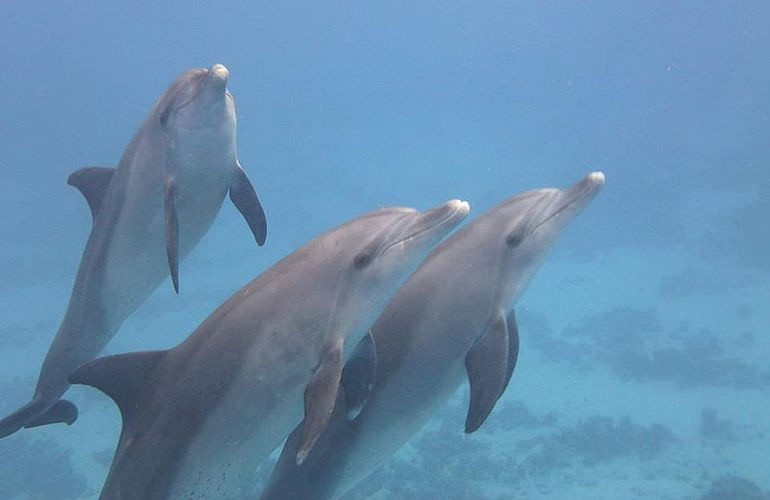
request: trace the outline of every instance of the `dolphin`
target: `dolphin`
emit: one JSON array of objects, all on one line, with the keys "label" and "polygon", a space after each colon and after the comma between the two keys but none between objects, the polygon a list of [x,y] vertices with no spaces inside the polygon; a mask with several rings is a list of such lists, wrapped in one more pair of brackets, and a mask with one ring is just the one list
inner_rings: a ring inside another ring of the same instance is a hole
[{"label": "dolphin", "polygon": [[69,377],[72,383],[91,385],[105,392],[116,402],[122,414],[123,425],[117,449],[100,499],[150,500],[172,498],[242,498],[254,484],[256,468],[300,421],[305,421],[296,458],[300,461],[309,452],[333,410],[347,345],[355,345],[395,291],[435,245],[466,217],[470,206],[464,201],[452,200],[423,213],[410,208],[388,208],[370,212],[317,237],[261,274],[216,309],[186,340],[170,350],[123,354],[97,359],[79,368]]},{"label": "dolphin", "polygon": [[208,69],[192,69],[179,76],[157,102],[127,147],[117,167],[87,167],[73,173],[67,181],[84,195],[92,213],[93,226],[84,250],[66,313],[42,366],[33,398],[30,402],[0,422],[0,438],[20,429],[58,422],[73,423],[77,417],[77,408],[69,401],[59,399],[69,387],[67,378],[74,369],[98,355],[130,314],[138,308],[169,274],[178,293],[178,264],[201,239],[213,222],[227,193],[250,227],[260,247],[267,237],[265,216],[254,189],[238,161],[236,147],[236,116],[233,98],[226,86],[229,73],[225,66],[217,64]]},{"label": "dolphin", "polygon": [[464,429],[469,434],[480,427],[507,386],[517,360],[519,344],[514,305],[563,229],[593,199],[604,183],[604,174],[595,171],[567,190],[541,189],[519,194],[477,218],[438,246],[392,299],[346,363],[334,412],[320,438],[301,465],[294,459],[300,445],[302,424],[290,434],[260,500],[315,500],[337,498],[376,469],[412,437],[449,398],[467,376],[470,386],[470,401]]}]

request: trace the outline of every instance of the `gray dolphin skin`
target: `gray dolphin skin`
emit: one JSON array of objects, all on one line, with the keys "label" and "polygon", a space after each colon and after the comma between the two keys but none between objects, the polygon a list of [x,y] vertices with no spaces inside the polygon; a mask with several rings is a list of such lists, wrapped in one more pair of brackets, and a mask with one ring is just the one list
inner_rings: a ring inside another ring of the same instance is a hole
[{"label": "gray dolphin skin", "polygon": [[84,250],[66,313],[42,366],[32,401],[0,422],[0,438],[20,429],[58,422],[73,423],[77,416],[77,409],[72,403],[59,399],[69,387],[67,378],[74,369],[98,355],[130,314],[138,308],[169,274],[178,292],[178,263],[196,245],[212,224],[227,193],[249,225],[258,244],[263,245],[266,235],[266,221],[261,205],[252,186],[238,161],[236,149],[236,118],[234,101],[226,86],[229,73],[224,66],[217,64],[208,69],[192,69],[179,76],[158,101],[126,149],[117,167],[90,167],[74,172],[67,182],[78,188],[87,200],[93,216],[93,227]]},{"label": "gray dolphin skin", "polygon": [[305,422],[294,459],[301,462],[321,433],[334,407],[347,346],[355,346],[393,294],[431,249],[465,218],[470,208],[467,203],[455,199],[423,213],[409,208],[387,208],[365,214],[316,238],[262,273],[215,310],[185,341],[170,350],[124,354],[98,359],[77,369],[69,381],[94,386],[111,396],[122,412],[123,428],[109,474],[101,494],[101,499],[243,498],[254,485],[256,468],[299,422]]},{"label": "gray dolphin skin", "polygon": [[293,459],[301,440],[301,425],[289,436],[260,500],[313,500],[337,498],[376,469],[414,435],[459,387],[465,377],[469,380],[471,397],[464,432],[474,432],[484,421],[509,383],[518,355],[518,332],[513,311],[514,305],[563,229],[596,195],[604,183],[604,175],[596,171],[566,190],[542,189],[519,194],[472,221],[435,249],[385,308],[344,368],[338,400],[330,422],[301,466]]}]

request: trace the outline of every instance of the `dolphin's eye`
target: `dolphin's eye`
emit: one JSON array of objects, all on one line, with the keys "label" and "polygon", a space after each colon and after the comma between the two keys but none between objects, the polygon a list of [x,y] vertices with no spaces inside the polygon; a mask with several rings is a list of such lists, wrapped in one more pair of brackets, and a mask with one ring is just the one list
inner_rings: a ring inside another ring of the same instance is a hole
[{"label": "dolphin's eye", "polygon": [[166,107],[161,113],[159,117],[159,120],[161,127],[165,128],[167,125],[169,117],[171,113],[171,106],[166,106]]},{"label": "dolphin's eye", "polygon": [[507,235],[506,240],[506,245],[511,248],[515,248],[520,245],[524,238],[524,230],[517,229]]},{"label": "dolphin's eye", "polygon": [[367,243],[367,245],[363,247],[355,257],[353,261],[353,267],[358,270],[366,268],[379,253],[382,249],[385,240],[383,236],[379,235]]},{"label": "dolphin's eye", "polygon": [[356,269],[362,269],[368,266],[372,259],[373,254],[369,251],[363,251],[357,255],[354,259],[353,264]]}]

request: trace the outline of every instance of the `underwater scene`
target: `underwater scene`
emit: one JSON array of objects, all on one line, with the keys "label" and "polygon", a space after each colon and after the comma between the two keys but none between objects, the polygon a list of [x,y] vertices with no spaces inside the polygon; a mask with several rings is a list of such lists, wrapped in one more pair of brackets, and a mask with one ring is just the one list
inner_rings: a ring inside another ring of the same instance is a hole
[{"label": "underwater scene", "polygon": [[770,500],[770,3],[766,1],[507,1],[153,2],[8,0],[0,4],[0,173],[0,500],[145,499],[376,500],[399,499],[613,499]]}]

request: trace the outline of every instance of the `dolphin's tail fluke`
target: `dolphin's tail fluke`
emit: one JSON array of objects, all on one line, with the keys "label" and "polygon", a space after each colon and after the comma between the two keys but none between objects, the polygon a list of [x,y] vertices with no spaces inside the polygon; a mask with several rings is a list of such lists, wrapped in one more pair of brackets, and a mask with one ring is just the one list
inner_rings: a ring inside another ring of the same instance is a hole
[{"label": "dolphin's tail fluke", "polygon": [[77,407],[71,401],[60,399],[50,406],[50,402],[42,399],[33,399],[32,401],[0,421],[0,439],[14,433],[22,428],[28,428],[57,423],[65,423],[70,426],[77,419],[78,413]]}]

